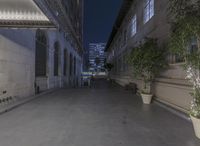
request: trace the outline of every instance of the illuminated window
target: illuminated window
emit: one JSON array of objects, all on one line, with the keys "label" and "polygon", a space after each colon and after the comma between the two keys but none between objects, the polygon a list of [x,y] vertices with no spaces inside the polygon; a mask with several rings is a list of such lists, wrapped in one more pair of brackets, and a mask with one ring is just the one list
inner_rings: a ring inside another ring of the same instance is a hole
[{"label": "illuminated window", "polygon": [[144,23],[148,22],[154,15],[154,0],[145,0],[144,9]]},{"label": "illuminated window", "polygon": [[137,18],[135,14],[133,18],[132,17],[131,26],[131,36],[134,36],[136,34],[137,30]]}]

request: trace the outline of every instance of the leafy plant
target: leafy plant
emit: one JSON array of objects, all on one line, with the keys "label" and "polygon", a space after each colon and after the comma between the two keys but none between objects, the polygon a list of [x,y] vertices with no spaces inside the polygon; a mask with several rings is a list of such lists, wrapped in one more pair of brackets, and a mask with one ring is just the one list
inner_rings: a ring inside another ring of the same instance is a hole
[{"label": "leafy plant", "polygon": [[[185,65],[184,68],[187,72],[187,76],[186,79],[188,79],[193,85],[193,94],[192,92],[193,99],[191,105],[191,115],[195,117],[200,118],[200,51],[199,53],[200,47],[200,0],[190,0],[192,1],[184,0],[170,0],[169,10],[170,14],[172,17],[171,33],[170,46],[171,52],[176,53],[183,57],[185,61]],[[192,48],[191,43],[192,41],[196,41],[196,48]]]},{"label": "leafy plant", "polygon": [[140,43],[140,45],[136,47],[133,48],[129,56],[128,57],[128,62],[133,68],[133,73],[136,78],[138,78],[142,79],[144,83],[143,92],[146,93],[150,93],[150,90],[148,86],[146,85],[150,84],[153,79],[166,67],[167,67],[166,56],[166,49],[164,48],[160,48],[157,43],[157,39],[151,38],[146,38],[144,42],[145,43]]}]

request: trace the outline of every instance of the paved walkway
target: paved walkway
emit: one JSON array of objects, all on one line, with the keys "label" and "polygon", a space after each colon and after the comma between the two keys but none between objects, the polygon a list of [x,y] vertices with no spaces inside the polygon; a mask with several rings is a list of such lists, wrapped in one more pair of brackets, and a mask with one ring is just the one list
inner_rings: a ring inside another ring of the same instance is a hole
[{"label": "paved walkway", "polygon": [[143,105],[141,99],[124,90],[117,87],[112,88],[107,84],[98,82],[95,88],[91,89],[63,89],[53,93],[46,95],[0,116],[0,146],[200,146],[200,141],[195,138],[191,123],[188,122],[153,104],[149,106]]}]

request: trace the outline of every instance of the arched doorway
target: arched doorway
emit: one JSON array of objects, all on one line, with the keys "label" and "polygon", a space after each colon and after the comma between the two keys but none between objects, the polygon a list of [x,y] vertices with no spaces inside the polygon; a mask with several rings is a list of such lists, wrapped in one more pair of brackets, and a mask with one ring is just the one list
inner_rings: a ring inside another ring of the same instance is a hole
[{"label": "arched doorway", "polygon": [[48,52],[47,54],[48,50],[48,42],[46,32],[43,30],[38,29],[36,32],[36,36],[35,53],[35,92],[36,94],[40,92],[41,91],[48,89],[47,80],[48,80],[47,73],[47,61],[48,57],[47,56]]},{"label": "arched doorway", "polygon": [[70,74],[68,72],[69,68],[68,70],[69,62],[68,58],[69,60],[69,58],[67,49],[65,48],[63,51],[63,83],[64,87],[68,87],[69,85],[69,79],[68,75]]},{"label": "arched doorway", "polygon": [[46,31],[41,30],[37,30],[36,35],[36,44],[35,61],[35,76],[38,77],[43,77],[47,75],[47,47],[48,49],[47,38],[45,32]]},{"label": "arched doorway", "polygon": [[67,70],[68,64],[67,66],[68,60],[68,54],[67,49],[64,49],[64,57],[63,62],[64,60],[63,67],[63,75],[66,76],[67,76]]},{"label": "arched doorway", "polygon": [[60,52],[60,46],[59,42],[55,42],[54,47],[54,76],[60,76],[60,68],[61,70],[60,66],[61,62],[60,55],[61,57]]},{"label": "arched doorway", "polygon": [[77,61],[75,55],[74,58],[74,62],[73,60],[74,64],[74,79],[73,83],[74,81],[74,86],[78,85],[77,84],[77,74],[76,76],[77,72],[76,73],[77,69]]},{"label": "arched doorway", "polygon": [[74,57],[74,76],[76,76],[76,57]]},{"label": "arched doorway", "polygon": [[73,74],[73,57],[71,53],[70,54],[70,65],[69,74],[71,78]]},{"label": "arched doorway", "polygon": [[69,76],[70,86],[73,86],[73,56],[71,52],[70,54],[70,61],[69,72]]}]

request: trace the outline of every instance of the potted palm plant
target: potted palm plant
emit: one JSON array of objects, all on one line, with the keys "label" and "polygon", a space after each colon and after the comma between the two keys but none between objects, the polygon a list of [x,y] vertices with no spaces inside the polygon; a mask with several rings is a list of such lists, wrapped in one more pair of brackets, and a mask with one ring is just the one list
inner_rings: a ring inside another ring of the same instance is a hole
[{"label": "potted palm plant", "polygon": [[143,82],[143,87],[141,91],[140,90],[143,101],[144,104],[149,104],[151,103],[152,95],[153,97],[151,90],[151,84],[154,78],[167,66],[166,57],[166,49],[159,47],[157,43],[157,39],[151,38],[145,38],[144,43],[140,43],[140,45],[136,47],[134,47],[128,57],[128,63],[132,66],[133,70],[134,77],[135,77],[142,80]]},{"label": "potted palm plant", "polygon": [[200,0],[189,1],[187,0],[170,0],[169,11],[170,9],[170,15],[172,15],[172,29],[170,45],[171,51],[183,57],[185,61],[184,69],[185,69],[187,74],[186,79],[188,79],[193,86],[193,93],[191,93],[192,97],[190,113],[191,119],[192,120],[196,136],[200,139]]}]

